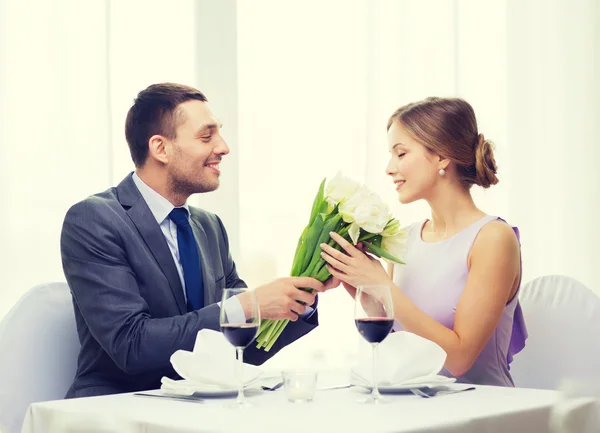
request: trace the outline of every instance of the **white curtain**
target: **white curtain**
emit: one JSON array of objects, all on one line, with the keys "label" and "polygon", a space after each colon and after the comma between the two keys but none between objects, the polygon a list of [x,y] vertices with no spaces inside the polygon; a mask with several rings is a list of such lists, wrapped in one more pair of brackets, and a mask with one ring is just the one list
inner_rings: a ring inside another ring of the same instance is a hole
[{"label": "white curtain", "polygon": [[[424,203],[400,206],[384,170],[388,156],[385,137],[386,118],[400,105],[432,95],[465,97],[475,107],[481,132],[495,142],[501,183],[484,192],[474,188],[475,199],[485,211],[501,216],[522,229],[524,280],[552,272],[574,276],[600,294],[600,275],[595,269],[600,232],[595,212],[600,190],[599,159],[599,6],[595,0],[536,0],[499,2],[470,0],[378,0],[281,2],[276,0],[234,1],[189,0],[174,2],[150,1],[0,0],[0,145],[1,153],[0,318],[31,285],[63,278],[58,243],[62,220],[70,204],[115,184],[133,168],[122,133],[125,114],[137,92],[153,82],[172,81],[193,84],[206,93],[222,121],[233,152],[224,162],[223,186],[219,191],[192,200],[222,215],[231,234],[233,251],[243,278],[252,286],[289,273],[296,241],[307,220],[312,200],[320,181],[340,170],[378,191],[405,224],[428,217]],[[350,298],[341,289],[321,296],[321,327],[283,353],[278,362],[319,362],[332,366],[346,364],[353,355],[356,339]]]},{"label": "white curtain", "polygon": [[0,319],[25,291],[34,285],[49,281],[64,281],[59,248],[60,230],[65,213],[74,203],[115,184],[133,169],[123,132],[125,115],[137,92],[153,82],[170,81],[193,83],[195,76],[195,6],[193,0],[179,1],[166,7],[162,1],[130,0],[126,2],[62,0],[0,0],[0,144],[2,167],[0,174]]},{"label": "white curtain", "polygon": [[600,196],[600,82],[600,3],[595,0],[560,1],[531,0],[527,2],[511,2],[507,12],[507,44],[510,55],[507,60],[507,140],[509,144],[510,170],[506,177],[510,186],[509,205],[511,217],[523,230],[523,251],[525,275],[531,278],[547,274],[565,274],[576,278],[600,295],[600,273],[598,269],[600,230],[598,215]]},{"label": "white curtain", "polygon": [[110,137],[106,71],[107,35],[105,26],[107,10],[103,2],[51,1],[7,1],[2,2],[0,34],[3,49],[0,60],[2,73],[0,146],[2,164],[0,188],[1,203],[0,220],[0,251],[1,263],[0,316],[7,311],[23,292],[33,285],[47,280],[63,280],[58,241],[63,217],[69,206],[94,191],[105,189],[110,181],[112,161],[108,146]]},{"label": "white curtain", "polygon": [[[477,113],[480,132],[495,142],[500,183],[488,190],[472,189],[477,204],[488,213],[499,215],[521,229],[525,281],[544,274],[563,273],[577,278],[600,294],[600,274],[594,272],[600,233],[594,211],[600,193],[599,157],[598,94],[599,7],[596,1],[535,0],[498,2],[469,0],[307,1],[284,5],[274,0],[249,2],[239,2],[240,150],[240,184],[241,246],[245,274],[251,283],[288,273],[297,238],[306,223],[312,198],[321,179],[341,170],[377,191],[406,225],[429,216],[425,202],[401,206],[384,170],[388,159],[385,128],[389,115],[400,105],[430,96],[461,96],[470,102]],[[342,289],[322,295],[320,307],[321,327],[273,360],[278,363],[341,365],[352,359],[356,338],[352,315],[352,302]]]}]

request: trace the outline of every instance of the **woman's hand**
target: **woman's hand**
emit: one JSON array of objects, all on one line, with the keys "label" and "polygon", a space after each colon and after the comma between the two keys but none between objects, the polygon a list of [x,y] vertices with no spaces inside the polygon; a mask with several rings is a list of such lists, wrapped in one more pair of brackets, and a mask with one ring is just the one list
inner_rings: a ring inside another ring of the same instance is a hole
[{"label": "woman's hand", "polygon": [[342,282],[342,284],[348,293],[354,300],[355,296],[356,298],[357,288],[345,282]]},{"label": "woman's hand", "polygon": [[343,282],[346,289],[351,295],[355,294],[356,287],[364,285],[370,285],[381,284],[388,285],[392,283],[391,279],[379,261],[355,247],[338,234],[333,231],[329,236],[344,249],[345,253],[338,250],[324,243],[320,245],[323,250],[321,254],[324,260],[328,263],[327,268],[333,277],[337,278]]}]

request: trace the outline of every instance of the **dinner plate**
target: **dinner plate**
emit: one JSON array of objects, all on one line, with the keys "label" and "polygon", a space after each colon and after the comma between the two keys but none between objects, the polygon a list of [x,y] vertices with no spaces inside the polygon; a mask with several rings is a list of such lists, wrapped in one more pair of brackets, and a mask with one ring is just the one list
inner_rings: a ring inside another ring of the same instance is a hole
[{"label": "dinner plate", "polygon": [[[218,397],[235,396],[238,392],[238,387],[229,387],[213,384],[197,382],[183,379],[179,380],[174,380],[164,376],[161,380],[162,384],[160,389],[164,392],[175,395],[188,396],[194,395],[200,397]],[[280,381],[280,376],[269,373],[265,373],[254,380],[247,382],[244,386],[244,390],[253,389],[259,389],[261,385],[273,386]]]},{"label": "dinner plate", "polygon": [[[399,393],[410,392],[410,389],[417,388],[432,387],[450,384],[455,382],[456,378],[451,378],[439,375],[430,376],[418,378],[398,384],[390,385],[379,385],[378,388],[381,393]],[[356,377],[351,377],[351,382],[353,385],[362,387],[371,390],[371,385]]]},{"label": "dinner plate", "polygon": [[[200,397],[221,397],[238,395],[238,387],[225,387],[213,384],[200,383],[187,380],[174,380],[167,378],[163,378],[161,388],[162,391],[169,394],[187,396],[194,395]],[[258,379],[244,385],[244,390],[254,387],[259,381]]]}]

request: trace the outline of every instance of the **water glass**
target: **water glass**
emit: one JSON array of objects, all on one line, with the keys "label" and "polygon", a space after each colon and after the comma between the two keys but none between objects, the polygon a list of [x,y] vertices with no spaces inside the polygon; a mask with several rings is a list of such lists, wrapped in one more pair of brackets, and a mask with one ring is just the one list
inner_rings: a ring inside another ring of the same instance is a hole
[{"label": "water glass", "polygon": [[317,378],[318,377],[317,372],[309,371],[301,371],[291,370],[282,372],[285,392],[289,401],[295,403],[304,403],[312,401],[316,390]]}]

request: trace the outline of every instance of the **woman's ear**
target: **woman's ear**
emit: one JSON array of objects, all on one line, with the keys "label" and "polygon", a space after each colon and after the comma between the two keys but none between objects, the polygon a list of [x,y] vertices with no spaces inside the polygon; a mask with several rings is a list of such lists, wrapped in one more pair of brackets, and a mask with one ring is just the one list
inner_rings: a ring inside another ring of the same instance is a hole
[{"label": "woman's ear", "polygon": [[438,170],[447,170],[449,165],[451,161],[449,159],[438,155]]}]

